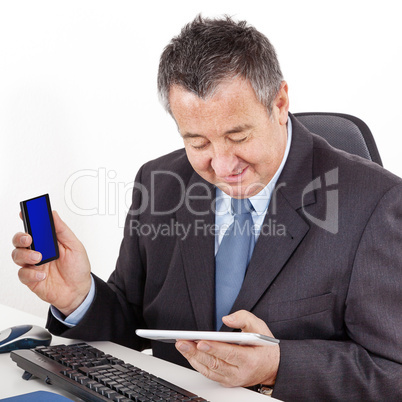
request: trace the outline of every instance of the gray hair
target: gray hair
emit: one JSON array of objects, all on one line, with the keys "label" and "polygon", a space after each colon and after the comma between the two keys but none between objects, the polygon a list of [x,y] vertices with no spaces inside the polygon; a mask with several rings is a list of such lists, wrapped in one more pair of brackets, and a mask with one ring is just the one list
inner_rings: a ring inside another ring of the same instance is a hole
[{"label": "gray hair", "polygon": [[169,99],[169,92],[172,85],[178,85],[204,99],[213,94],[218,85],[225,80],[239,76],[249,80],[259,100],[271,114],[272,104],[280,88],[283,78],[274,48],[266,37],[245,21],[236,22],[226,15],[224,19],[214,19],[204,18],[199,15],[192,22],[183,27],[180,34],[172,39],[161,55],[158,74],[158,91],[160,100],[166,111],[171,114]]}]

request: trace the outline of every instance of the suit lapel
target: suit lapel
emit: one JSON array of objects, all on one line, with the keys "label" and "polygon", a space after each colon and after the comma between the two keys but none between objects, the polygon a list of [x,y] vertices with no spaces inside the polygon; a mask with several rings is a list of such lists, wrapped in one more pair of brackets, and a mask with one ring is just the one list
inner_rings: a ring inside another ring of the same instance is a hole
[{"label": "suit lapel", "polygon": [[261,232],[257,242],[240,292],[232,308],[231,312],[243,309],[250,311],[273,282],[303,238],[309,230],[308,225],[287,201],[281,193],[277,193],[278,203],[276,215],[272,215],[268,212],[263,225],[263,230],[266,233]]},{"label": "suit lapel", "polygon": [[212,330],[214,326],[215,304],[215,270],[214,253],[215,241],[214,234],[212,230],[215,223],[215,218],[212,203],[215,198],[215,187],[211,184],[203,180],[198,174],[194,173],[186,189],[192,189],[190,193],[191,197],[186,197],[182,207],[176,213],[177,222],[185,227],[190,229],[189,235],[180,244],[183,260],[184,270],[193,310],[198,330]]},{"label": "suit lapel", "polygon": [[[303,191],[313,179],[313,151],[312,138],[308,131],[290,115],[292,122],[292,143],[287,161],[272,196],[268,212],[264,220],[263,229],[258,239],[240,292],[232,308],[231,312],[243,309],[250,311],[273,282],[309,230],[309,226],[297,211],[301,208],[316,202],[315,193],[311,191],[302,198]],[[230,330],[224,326],[223,330]]]}]

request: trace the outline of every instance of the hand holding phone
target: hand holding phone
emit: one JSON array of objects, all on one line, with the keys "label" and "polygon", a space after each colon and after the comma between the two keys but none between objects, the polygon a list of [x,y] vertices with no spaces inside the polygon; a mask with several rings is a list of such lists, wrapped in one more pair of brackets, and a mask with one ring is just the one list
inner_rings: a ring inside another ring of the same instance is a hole
[{"label": "hand holding phone", "polygon": [[[87,295],[91,286],[90,264],[84,247],[67,225],[63,222],[56,212],[51,212],[46,195],[27,200],[21,203],[23,220],[25,214],[25,223],[26,231],[32,233],[17,233],[13,238],[14,249],[12,255],[14,262],[21,267],[18,273],[20,281],[29,287],[38,297],[54,306],[67,316],[79,306]],[[39,252],[43,256],[38,260]],[[54,224],[54,233],[52,227],[52,220]]]},{"label": "hand holding phone", "polygon": [[42,255],[42,260],[35,265],[41,265],[59,258],[59,250],[55,230],[52,212],[50,204],[49,194],[45,194],[28,200],[20,202],[25,231],[32,237],[31,249],[40,252]]}]

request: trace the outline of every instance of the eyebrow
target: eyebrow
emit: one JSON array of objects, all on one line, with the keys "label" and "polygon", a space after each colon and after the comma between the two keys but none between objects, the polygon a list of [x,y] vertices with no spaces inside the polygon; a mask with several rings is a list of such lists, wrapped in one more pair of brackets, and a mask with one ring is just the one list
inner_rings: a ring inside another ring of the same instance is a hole
[{"label": "eyebrow", "polygon": [[[248,124],[244,124],[246,125],[242,125],[236,126],[225,132],[224,133],[223,135],[238,133],[245,131],[251,128],[252,126]],[[205,136],[200,134],[187,132],[182,135],[182,138],[197,138],[201,137],[204,138]]]}]

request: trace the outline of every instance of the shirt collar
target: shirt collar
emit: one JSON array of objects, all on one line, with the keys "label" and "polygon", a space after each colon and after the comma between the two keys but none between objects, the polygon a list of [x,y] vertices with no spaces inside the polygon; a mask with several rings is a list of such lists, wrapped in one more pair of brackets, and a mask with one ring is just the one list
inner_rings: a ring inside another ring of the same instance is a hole
[{"label": "shirt collar", "polygon": [[[292,119],[288,118],[287,125],[287,142],[285,152],[283,158],[279,167],[275,174],[269,183],[257,194],[249,198],[254,210],[257,215],[265,214],[267,209],[268,208],[272,193],[275,188],[278,179],[282,171],[287,160],[290,148],[292,137],[292,125],[291,120]],[[231,197],[218,188],[216,188],[216,214],[223,215],[231,212]]]}]

